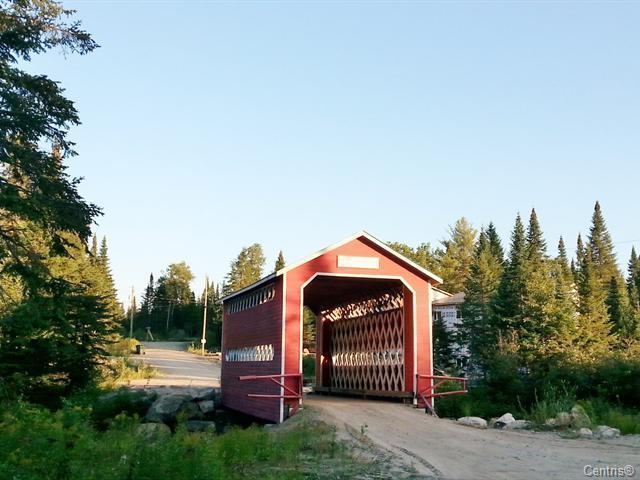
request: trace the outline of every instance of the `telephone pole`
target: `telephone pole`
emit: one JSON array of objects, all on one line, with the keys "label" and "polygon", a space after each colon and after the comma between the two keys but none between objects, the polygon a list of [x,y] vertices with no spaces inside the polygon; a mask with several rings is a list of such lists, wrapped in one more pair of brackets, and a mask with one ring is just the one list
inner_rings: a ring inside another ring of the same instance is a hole
[{"label": "telephone pole", "polygon": [[207,316],[208,294],[208,276],[205,276],[204,304],[203,323],[201,343],[202,347],[202,356],[206,355],[205,354],[206,334]]}]

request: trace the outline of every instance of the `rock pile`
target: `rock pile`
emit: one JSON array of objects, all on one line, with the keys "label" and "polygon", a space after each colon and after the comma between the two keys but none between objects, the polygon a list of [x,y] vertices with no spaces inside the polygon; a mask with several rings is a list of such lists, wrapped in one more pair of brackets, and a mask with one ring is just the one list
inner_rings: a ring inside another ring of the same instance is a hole
[{"label": "rock pile", "polygon": [[160,387],[155,389],[144,389],[125,392],[115,391],[103,396],[99,401],[103,403],[112,402],[122,395],[127,395],[133,397],[138,410],[142,407],[142,423],[139,428],[140,433],[150,438],[165,434],[175,428],[179,421],[186,421],[186,427],[190,432],[216,431],[216,412],[221,408],[221,393],[220,388],[180,388]]}]

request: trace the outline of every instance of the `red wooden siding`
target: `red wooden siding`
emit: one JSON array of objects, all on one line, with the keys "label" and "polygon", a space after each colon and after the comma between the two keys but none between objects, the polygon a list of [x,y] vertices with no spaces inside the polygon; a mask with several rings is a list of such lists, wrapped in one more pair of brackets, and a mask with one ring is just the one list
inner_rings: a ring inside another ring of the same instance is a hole
[{"label": "red wooden siding", "polygon": [[[273,300],[261,304],[232,314],[228,314],[226,304],[223,320],[223,353],[221,379],[223,404],[232,409],[266,420],[276,422],[280,422],[280,399],[249,398],[248,393],[280,394],[280,387],[269,381],[239,381],[238,377],[244,375],[263,375],[280,374],[282,354],[281,336],[282,314],[282,277],[275,278],[275,295]],[[273,344],[274,356],[272,361],[244,361],[232,362],[226,361],[226,353],[231,349]]]},{"label": "red wooden siding", "polygon": [[[417,362],[414,370],[414,358],[413,293],[405,287],[405,385],[408,392],[414,392],[415,374],[432,374],[431,353],[431,322],[429,304],[429,282],[412,268],[401,263],[391,254],[361,237],[327,252],[285,273],[286,277],[285,360],[285,373],[301,373],[301,349],[300,338],[301,318],[300,287],[318,273],[338,274],[347,276],[400,277],[415,293],[416,319],[416,339],[417,349],[415,356]],[[366,257],[376,257],[380,259],[379,268],[373,269],[336,267],[338,255]],[[289,405],[293,405],[296,400],[285,400]],[[295,386],[292,380],[291,387]]]}]

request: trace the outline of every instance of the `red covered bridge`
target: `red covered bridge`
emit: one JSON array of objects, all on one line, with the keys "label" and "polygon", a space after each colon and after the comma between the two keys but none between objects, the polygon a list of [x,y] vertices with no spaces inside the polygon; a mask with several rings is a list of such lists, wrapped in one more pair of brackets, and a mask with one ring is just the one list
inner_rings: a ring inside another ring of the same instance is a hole
[{"label": "red covered bridge", "polygon": [[433,399],[420,393],[433,388],[431,317],[432,286],[442,282],[440,278],[399,254],[366,232],[362,232],[316,253],[224,298],[222,373],[221,377],[223,402],[226,407],[272,422],[282,422],[297,410],[302,401],[302,353],[303,307],[308,306],[317,316],[316,365],[316,391],[411,398],[414,403],[423,404]]}]

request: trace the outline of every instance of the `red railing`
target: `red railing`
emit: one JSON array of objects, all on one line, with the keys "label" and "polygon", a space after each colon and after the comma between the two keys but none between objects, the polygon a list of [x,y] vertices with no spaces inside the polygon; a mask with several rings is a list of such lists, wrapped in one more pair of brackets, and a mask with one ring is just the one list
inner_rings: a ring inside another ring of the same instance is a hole
[{"label": "red railing", "polygon": [[[416,374],[417,395],[420,400],[421,398],[424,408],[435,416],[437,416],[430,403],[429,400],[433,398],[459,394],[465,394],[468,392],[467,387],[467,378],[461,377],[454,377],[442,375],[428,375]],[[436,389],[448,382],[455,382],[460,385],[460,389],[456,390],[441,392],[437,392]],[[420,383],[421,385],[420,379],[427,381],[427,385],[421,390]]]},{"label": "red railing", "polygon": [[[274,374],[272,375],[253,375],[239,376],[239,381],[268,380],[274,383],[283,389],[284,393],[283,395],[269,394],[248,394],[249,397],[258,398],[298,399],[298,400],[302,399],[303,393],[303,385],[302,374]],[[296,390],[293,389],[284,384],[286,378],[297,378],[298,381],[296,386]]]}]

